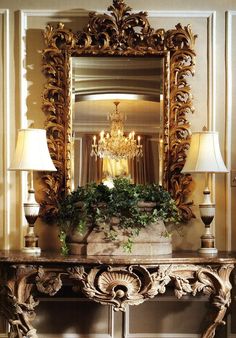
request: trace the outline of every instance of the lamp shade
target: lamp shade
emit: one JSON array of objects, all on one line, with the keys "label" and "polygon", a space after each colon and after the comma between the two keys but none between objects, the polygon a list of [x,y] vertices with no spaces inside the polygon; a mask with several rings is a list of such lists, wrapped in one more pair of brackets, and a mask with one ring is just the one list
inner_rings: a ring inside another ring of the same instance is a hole
[{"label": "lamp shade", "polygon": [[185,164],[182,170],[183,173],[193,172],[200,173],[207,173],[228,172],[221,155],[219,144],[218,132],[208,131],[203,131],[201,132],[197,132],[193,133],[191,141],[190,146]]},{"label": "lamp shade", "polygon": [[57,171],[50,156],[49,151],[47,144],[46,134],[46,130],[42,129],[29,129],[20,129],[18,132],[18,136],[16,148],[14,156],[10,166],[9,170],[30,171]]}]

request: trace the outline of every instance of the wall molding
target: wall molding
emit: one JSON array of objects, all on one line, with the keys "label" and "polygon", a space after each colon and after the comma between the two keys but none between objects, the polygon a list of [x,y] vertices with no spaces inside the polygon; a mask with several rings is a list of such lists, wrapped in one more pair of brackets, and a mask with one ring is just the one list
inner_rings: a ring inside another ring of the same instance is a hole
[{"label": "wall molding", "polygon": [[[112,307],[108,305],[108,314],[106,322],[107,324],[108,333],[107,334],[103,333],[99,334],[92,333],[94,334],[86,333],[81,334],[73,333],[49,334],[45,333],[43,334],[37,333],[39,338],[85,338],[83,337],[90,338],[114,338],[114,312]],[[64,302],[69,301],[67,302],[79,303],[86,302],[92,303],[93,301],[87,298],[83,298],[65,297],[62,298],[58,297],[44,297],[40,298],[39,296],[40,303],[45,302],[51,302],[49,303],[56,302]]]},{"label": "wall molding", "polygon": [[[20,128],[28,128],[27,121],[27,104],[26,106],[28,92],[27,91],[27,82],[26,77],[27,79],[26,72],[27,74],[26,65],[26,52],[27,48],[26,43],[27,19],[23,11],[19,11],[19,54],[19,66],[20,64],[19,73],[19,87],[20,119]],[[27,198],[27,190],[28,183],[27,176],[27,172],[20,172],[20,180],[21,184],[20,189],[20,193],[21,199],[19,208],[20,212],[20,217],[19,215],[20,223],[19,227],[20,237],[19,235],[20,249],[24,246],[23,240],[24,236],[24,231],[26,227],[26,221],[24,215],[23,203]]]},{"label": "wall molding", "polygon": [[[105,9],[95,9],[91,10],[81,9],[65,10],[61,11],[54,9],[25,9],[21,11],[27,19],[28,16],[38,17],[36,16],[59,17],[87,17],[91,11],[99,13],[110,13]],[[147,10],[148,16],[149,18],[162,17],[169,17],[169,18],[173,17],[179,18],[181,17],[186,18],[190,17],[197,18],[210,18],[215,11],[194,11],[196,10],[190,11],[174,11],[154,10],[156,11],[151,10]],[[143,11],[143,9],[133,8],[133,12]]]},{"label": "wall molding", "polygon": [[[167,333],[154,334],[142,333],[140,333],[135,334],[130,334],[124,337],[127,338],[201,338],[201,335],[197,334],[187,334],[179,333],[181,334]],[[233,336],[232,338],[234,338]]]},{"label": "wall molding", "polygon": [[[225,97],[226,107],[226,165],[229,170],[231,169],[232,137],[232,103],[233,99],[232,88],[232,52],[233,34],[232,23],[233,17],[236,17],[236,11],[227,11],[226,14],[226,75],[226,88],[225,92],[226,98]],[[232,247],[232,218],[231,214],[232,210],[231,191],[231,178],[229,173],[226,179],[226,199],[227,197],[226,205],[226,230],[227,250],[231,251]]]},{"label": "wall molding", "polygon": [[[53,334],[44,334],[46,333],[41,334],[37,333],[38,338],[86,338],[111,338],[112,336],[105,334],[81,334],[71,333]],[[5,338],[5,337],[6,336],[2,337]]]},{"label": "wall molding", "polygon": [[[182,333],[176,333],[178,334],[172,333],[130,333],[129,330],[130,325],[129,320],[130,316],[129,307],[128,307],[125,313],[124,318],[124,338],[200,338],[201,336],[200,334]],[[159,301],[159,298],[158,300],[153,299],[149,301]]]},{"label": "wall molding", "polygon": [[226,323],[227,327],[227,338],[236,338],[236,333],[231,333],[232,321],[232,315],[233,314],[229,313],[227,319],[227,325]]},{"label": "wall molding", "polygon": [[[37,333],[38,338],[86,338],[109,338],[113,337],[107,334],[101,333],[103,334],[79,334],[73,333],[51,334],[44,334],[46,333],[41,334]],[[2,337],[5,338],[5,337],[6,336]]]},{"label": "wall molding", "polygon": [[[163,333],[131,333],[129,332],[130,324],[130,309],[128,306],[124,315],[124,338],[200,338],[202,334],[186,333],[167,333],[169,332]],[[176,301],[181,302],[189,302],[190,298],[186,299],[183,298],[179,300],[174,297],[170,296],[160,296],[162,297],[158,297],[148,300],[148,302],[158,302],[163,301],[172,302]],[[191,302],[193,301],[202,302],[207,302],[207,301],[206,297],[202,296],[194,298],[191,298]],[[236,338],[236,337],[232,337],[232,338]]]},{"label": "wall molding", "polygon": [[[207,77],[208,86],[207,87],[207,96],[208,100],[207,105],[207,126],[208,130],[215,131],[216,119],[216,89],[215,78],[216,64],[215,60],[216,42],[216,11],[211,11],[213,12],[208,12],[207,23],[208,40],[207,51],[208,62]],[[215,175],[212,176],[211,183],[211,194],[212,202],[215,203],[216,190],[216,186]],[[214,235],[216,234],[215,221],[214,217],[212,224],[212,231]]]},{"label": "wall molding", "polygon": [[10,185],[10,175],[8,169],[9,165],[10,151],[10,79],[10,46],[9,23],[9,9],[0,9],[0,14],[3,18],[3,80],[4,84],[3,89],[3,222],[4,220],[3,229],[3,249],[9,249],[10,218],[10,193],[9,189]]}]

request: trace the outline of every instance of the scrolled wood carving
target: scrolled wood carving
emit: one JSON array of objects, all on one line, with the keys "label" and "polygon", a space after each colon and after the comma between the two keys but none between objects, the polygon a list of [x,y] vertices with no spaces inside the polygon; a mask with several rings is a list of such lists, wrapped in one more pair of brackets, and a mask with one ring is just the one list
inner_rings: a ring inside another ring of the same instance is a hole
[{"label": "scrolled wood carving", "polygon": [[174,293],[178,299],[185,295],[190,294],[194,296],[198,293],[202,293],[209,296],[214,309],[211,313],[213,317],[208,327],[203,333],[202,338],[213,338],[218,325],[224,324],[223,318],[231,300],[230,292],[232,287],[229,280],[230,274],[233,268],[233,264],[226,264],[215,267],[186,264],[179,265],[171,264],[164,264],[154,268],[150,268],[136,265],[121,267],[98,267],[92,268],[88,271],[82,266],[71,268],[67,270],[70,278],[76,283],[78,283],[78,289],[84,293],[89,298],[99,303],[113,306],[116,311],[120,310],[124,312],[128,305],[137,305],[142,303],[146,300],[155,297],[156,295],[165,293],[167,285],[171,283],[174,287]]},{"label": "scrolled wood carving", "polygon": [[108,266],[104,269],[94,268],[87,273],[83,267],[77,267],[69,269],[68,272],[71,279],[78,281],[80,285],[79,289],[88,297],[102,304],[112,305],[116,311],[120,310],[125,311],[127,305],[137,305],[143,303],[145,299],[149,299],[152,298],[159,293],[165,293],[165,286],[169,283],[170,279],[168,276],[159,274],[156,276],[151,275],[149,271],[143,266],[115,267]]},{"label": "scrolled wood carving", "polygon": [[194,45],[196,36],[192,32],[190,26],[183,27],[179,23],[174,29],[166,31],[162,29],[155,30],[150,26],[146,12],[133,13],[123,0],[113,0],[113,5],[108,8],[109,14],[90,13],[88,25],[83,31],[76,33],[65,27],[62,23],[55,27],[48,25],[44,32],[44,36],[46,47],[43,51],[43,71],[47,79],[43,95],[43,110],[46,115],[46,128],[50,153],[58,171],[54,173],[47,174],[42,177],[44,196],[42,203],[42,215],[51,216],[57,212],[57,203],[64,194],[70,190],[71,126],[70,95],[70,57],[84,55],[107,55],[138,56],[155,55],[164,57],[164,130],[163,134],[164,140],[164,185],[171,193],[186,220],[194,216],[186,200],[192,176],[180,174],[186,158],[186,150],[189,146],[190,138],[190,127],[187,116],[193,112],[191,89],[188,80],[189,75],[194,75],[195,58]]},{"label": "scrolled wood carving", "polygon": [[166,274],[174,284],[174,291],[177,298],[180,298],[185,295],[190,294],[195,295],[200,292],[208,296],[214,309],[214,312],[210,311],[210,318],[209,325],[202,335],[202,338],[214,338],[216,329],[219,325],[226,324],[223,320],[227,309],[229,307],[231,300],[231,294],[230,294],[232,287],[229,278],[230,274],[234,267],[232,264],[225,264],[218,267],[190,265],[175,265],[163,267],[165,271],[164,275]]},{"label": "scrolled wood carving", "polygon": [[35,279],[36,285],[39,292],[53,296],[61,289],[62,285],[61,274],[63,273],[51,271],[47,271],[41,267],[38,269],[38,273]]},{"label": "scrolled wood carving", "polygon": [[[32,293],[33,284],[27,282],[27,279],[36,274],[36,269],[32,266],[17,266],[19,267],[12,266],[7,273],[8,275],[7,277],[5,272],[2,275],[3,281],[0,285],[0,311],[5,317],[8,321],[10,325],[10,330],[9,337],[12,338],[38,338],[36,331],[31,323],[35,317],[35,308],[38,304],[38,301],[34,300]],[[12,276],[8,276],[11,272]]]},{"label": "scrolled wood carving", "polygon": [[203,293],[209,297],[214,311],[210,311],[208,328],[202,333],[202,338],[213,338],[218,325],[224,324],[223,318],[231,300],[230,292],[232,287],[229,279],[233,264],[202,265],[194,264],[173,264],[172,263],[148,266],[144,265],[97,265],[59,266],[55,267],[51,266],[36,267],[29,265],[10,266],[2,270],[0,284],[0,311],[7,319],[10,325],[10,338],[21,338],[26,337],[37,338],[37,334],[31,323],[35,315],[35,308],[38,302],[34,300],[35,284],[39,291],[53,296],[61,289],[63,282],[67,283],[69,278],[74,290],[78,290],[90,299],[102,304],[111,305],[117,311],[124,311],[128,305],[137,305],[160,294],[164,294],[168,285],[172,285],[176,297],[180,298],[185,295],[190,294],[194,296],[199,293]]}]

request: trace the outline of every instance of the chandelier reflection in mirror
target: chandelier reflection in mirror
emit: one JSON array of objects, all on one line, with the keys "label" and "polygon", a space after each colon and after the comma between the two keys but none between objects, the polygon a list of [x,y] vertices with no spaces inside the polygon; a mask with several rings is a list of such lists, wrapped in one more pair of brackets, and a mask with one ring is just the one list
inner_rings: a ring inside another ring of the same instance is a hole
[{"label": "chandelier reflection in mirror", "polygon": [[117,161],[124,158],[128,159],[138,158],[143,156],[143,151],[141,143],[141,137],[139,136],[135,140],[135,132],[133,131],[129,133],[128,138],[124,134],[124,122],[126,118],[125,114],[118,111],[118,106],[120,102],[114,102],[115,106],[116,106],[115,111],[109,114],[108,117],[110,121],[110,133],[106,133],[103,131],[100,132],[100,137],[98,143],[95,134],[93,137],[93,141],[91,153],[90,155],[93,156],[102,158],[107,157],[117,160]]}]

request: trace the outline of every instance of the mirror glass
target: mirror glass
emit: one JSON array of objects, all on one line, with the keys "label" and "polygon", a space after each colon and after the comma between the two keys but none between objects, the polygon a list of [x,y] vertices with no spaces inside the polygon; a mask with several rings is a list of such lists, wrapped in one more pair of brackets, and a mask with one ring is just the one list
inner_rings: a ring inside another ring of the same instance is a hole
[{"label": "mirror glass", "polygon": [[[72,57],[72,161],[71,165],[72,189],[76,189],[77,185],[84,185],[89,182],[108,182],[115,177],[129,177],[134,184],[140,183],[144,184],[151,183],[162,184],[162,172],[163,102],[163,57],[94,57]],[[129,158],[115,158],[106,153],[103,157],[94,155],[92,144],[98,144],[101,131],[104,131],[104,140],[111,136],[111,127],[115,124],[114,112],[123,117],[123,126],[119,128],[118,133],[123,133],[120,129],[124,129],[125,142],[134,137],[136,145],[141,145],[139,155]]]}]

